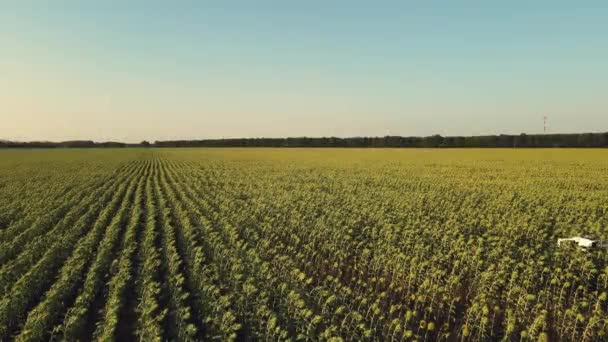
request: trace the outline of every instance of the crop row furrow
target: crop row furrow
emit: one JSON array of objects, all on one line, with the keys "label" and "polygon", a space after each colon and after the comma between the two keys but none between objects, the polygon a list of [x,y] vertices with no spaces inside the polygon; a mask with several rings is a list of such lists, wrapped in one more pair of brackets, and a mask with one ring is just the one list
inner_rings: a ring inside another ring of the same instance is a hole
[{"label": "crop row furrow", "polygon": [[189,298],[190,294],[185,287],[187,282],[183,270],[183,262],[177,248],[175,228],[172,222],[171,212],[166,199],[160,188],[160,184],[159,180],[162,172],[162,161],[156,158],[155,162],[156,176],[154,179],[154,192],[158,202],[157,205],[160,229],[160,233],[162,245],[162,259],[165,271],[163,282],[166,288],[166,300],[168,303],[168,336],[173,336],[179,341],[192,341],[196,340],[198,328],[193,324],[192,311],[189,304]]},{"label": "crop row furrow", "polygon": [[[104,209],[92,228],[83,239],[78,242],[74,251],[63,265],[57,278],[50,289],[46,292],[43,299],[28,315],[22,330],[15,340],[20,341],[42,341],[48,339],[48,334],[56,323],[65,324],[71,321],[56,322],[59,317],[65,318],[75,314],[85,314],[81,311],[77,312],[71,310],[66,317],[62,314],[73,301],[79,288],[85,283],[81,293],[77,298],[75,304],[77,308],[82,308],[84,303],[87,308],[91,305],[92,298],[97,290],[99,279],[107,270],[114,245],[119,238],[122,231],[125,219],[135,187],[138,182],[138,174],[127,182],[123,183],[113,199]],[[52,329],[53,333],[60,332],[63,326]]]},{"label": "crop row furrow", "polygon": [[[89,249],[94,249],[96,239],[111,220],[121,201],[127,186],[128,182],[136,179],[138,167],[135,172],[129,173],[127,182],[119,182],[118,190],[111,193],[112,197],[109,202],[97,202],[91,209],[90,216],[82,217],[78,224],[70,232],[53,243],[36,263],[12,285],[10,293],[4,296],[0,302],[0,338],[7,338],[24,315],[46,289],[56,281],[63,278],[55,279],[55,274],[74,251],[74,247],[86,242]],[[60,272],[61,276],[69,276],[68,272]],[[46,298],[51,298],[53,291],[51,291]],[[86,264],[87,259],[77,261]],[[111,187],[108,191],[114,190]],[[99,211],[99,216],[95,215]]]},{"label": "crop row furrow", "polygon": [[[258,333],[261,337],[269,331],[269,325],[280,333],[294,336],[310,334],[314,331],[321,329],[319,320],[298,291],[290,288],[290,282],[291,274],[281,274],[275,273],[271,264],[261,259],[256,249],[252,248],[255,244],[242,239],[238,230],[227,220],[219,216],[217,212],[211,209],[205,200],[194,195],[189,188],[185,188],[184,192],[186,196],[181,198],[186,202],[192,201],[196,204],[190,206],[198,218],[206,239],[210,240],[210,247],[222,260],[231,261],[224,264],[220,263],[220,272],[236,278],[230,282],[237,293],[248,294],[244,299],[242,295],[235,298],[238,311],[243,322],[249,322],[248,327],[254,330],[247,333],[254,335]],[[256,304],[260,312],[265,314],[266,318],[259,323],[259,318],[250,316]],[[285,331],[280,327],[285,323]],[[222,249],[216,246],[225,245]],[[326,334],[330,336],[329,330]]]},{"label": "crop row furrow", "polygon": [[159,270],[162,264],[158,244],[158,240],[156,206],[157,204],[154,197],[153,184],[153,179],[156,175],[156,170],[153,168],[151,177],[146,178],[145,191],[145,213],[146,221],[138,256],[139,264],[137,274],[137,280],[136,289],[138,300],[135,310],[137,317],[137,321],[134,328],[136,338],[140,341],[146,341],[161,342],[164,335],[163,326],[168,309],[162,307],[160,301],[162,286],[160,282],[162,280]]}]

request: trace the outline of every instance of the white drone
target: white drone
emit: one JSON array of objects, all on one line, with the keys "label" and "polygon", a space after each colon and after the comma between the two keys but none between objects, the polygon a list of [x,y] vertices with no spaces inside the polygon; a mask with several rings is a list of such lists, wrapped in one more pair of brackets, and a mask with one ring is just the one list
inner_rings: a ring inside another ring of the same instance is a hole
[{"label": "white drone", "polygon": [[602,243],[602,241],[598,240],[594,240],[584,237],[580,237],[576,236],[578,237],[564,238],[559,238],[558,241],[558,246],[561,246],[561,243],[564,242],[569,241],[573,241],[577,243],[579,247],[586,249],[597,248],[597,247],[602,248],[608,248],[608,243]]}]

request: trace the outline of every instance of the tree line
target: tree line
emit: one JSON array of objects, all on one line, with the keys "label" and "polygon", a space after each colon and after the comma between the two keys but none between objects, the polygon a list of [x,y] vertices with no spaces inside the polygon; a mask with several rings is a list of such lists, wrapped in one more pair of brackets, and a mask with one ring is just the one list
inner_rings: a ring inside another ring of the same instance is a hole
[{"label": "tree line", "polygon": [[367,147],[376,148],[388,147],[419,148],[464,148],[468,147],[491,148],[495,147],[506,148],[587,147],[608,147],[608,132],[604,133],[565,134],[503,135],[473,136],[464,137],[460,136],[445,137],[438,135],[423,137],[386,136],[382,137],[351,137],[347,138],[329,137],[312,138],[308,137],[282,138],[245,138],[223,139],[156,141],[153,145],[157,147],[344,147],[363,148]]},{"label": "tree line", "polygon": [[60,142],[38,141],[24,142],[16,141],[0,140],[0,148],[111,148],[134,147],[139,147],[143,146],[144,142],[137,144],[131,144],[119,142],[96,142],[88,140],[66,141]]},{"label": "tree line", "polygon": [[603,133],[557,134],[536,134],[469,136],[452,136],[444,137],[440,135],[421,137],[388,136],[380,137],[350,137],[346,138],[332,137],[301,137],[279,138],[241,138],[219,139],[189,140],[157,141],[151,143],[144,141],[134,144],[115,142],[72,141],[58,142],[26,142],[0,141],[0,148],[78,148],[161,147],[315,147],[378,148],[390,147],[413,148],[537,148],[570,147],[575,148],[608,147],[608,132]]}]

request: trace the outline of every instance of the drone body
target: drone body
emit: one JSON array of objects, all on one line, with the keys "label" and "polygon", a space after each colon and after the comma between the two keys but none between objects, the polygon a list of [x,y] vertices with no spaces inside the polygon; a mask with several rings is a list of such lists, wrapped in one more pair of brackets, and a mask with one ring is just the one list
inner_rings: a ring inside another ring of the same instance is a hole
[{"label": "drone body", "polygon": [[588,238],[580,237],[573,237],[571,238],[564,238],[558,239],[558,246],[561,246],[561,243],[567,241],[573,241],[577,243],[579,247],[586,248],[590,248],[594,247],[600,242],[596,240],[592,240]]}]

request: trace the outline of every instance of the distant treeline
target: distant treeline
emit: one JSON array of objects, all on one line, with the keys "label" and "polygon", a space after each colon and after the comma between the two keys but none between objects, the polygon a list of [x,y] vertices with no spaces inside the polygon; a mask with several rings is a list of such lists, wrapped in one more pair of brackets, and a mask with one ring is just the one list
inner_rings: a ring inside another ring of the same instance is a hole
[{"label": "distant treeline", "polygon": [[156,141],[152,146],[161,147],[345,147],[360,148],[369,147],[373,148],[392,147],[415,148],[442,148],[475,147],[490,148],[494,147],[507,148],[580,147],[608,147],[608,133],[566,134],[502,135],[459,137],[443,137],[439,135],[424,137],[403,137],[399,136],[339,138],[335,137],[310,138],[306,137],[292,138],[248,138],[224,139],[164,141]]},{"label": "distant treeline", "polygon": [[477,147],[486,148],[537,148],[560,147],[608,147],[608,132],[604,133],[558,134],[535,134],[472,136],[464,137],[457,136],[445,137],[438,135],[423,137],[408,137],[396,136],[374,137],[352,137],[348,138],[328,137],[313,138],[307,137],[281,138],[244,138],[164,141],[157,141],[151,144],[146,141],[136,144],[130,144],[118,142],[71,141],[59,142],[16,142],[0,140],[0,148],[109,148],[132,147],[320,147],[380,148],[386,147],[421,148],[473,148]]},{"label": "distant treeline", "polygon": [[50,142],[44,141],[20,142],[0,140],[0,148],[111,148],[134,147],[139,147],[143,146],[142,143],[138,144],[130,144],[118,142],[109,142],[79,141]]}]

